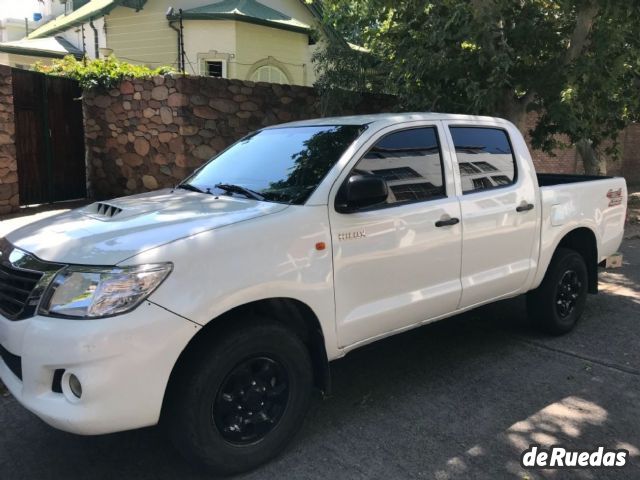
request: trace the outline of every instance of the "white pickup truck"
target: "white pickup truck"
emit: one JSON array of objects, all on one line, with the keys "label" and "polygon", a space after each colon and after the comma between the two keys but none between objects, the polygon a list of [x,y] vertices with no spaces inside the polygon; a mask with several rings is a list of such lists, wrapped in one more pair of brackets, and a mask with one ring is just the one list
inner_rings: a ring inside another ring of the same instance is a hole
[{"label": "white pickup truck", "polygon": [[206,164],[175,188],[97,203],[19,228],[0,241],[0,377],[17,400],[53,427],[80,434],[101,434],[164,423],[180,452],[214,472],[226,474],[251,469],[280,452],[301,425],[314,387],[326,392],[330,387],[329,362],[367,343],[495,301],[527,293],[530,317],[548,332],[559,335],[572,329],[584,309],[587,293],[597,293],[597,266],[620,247],[625,219],[627,190],[623,178],[536,174],[524,138],[511,123],[497,118],[421,113],[324,118],[269,127],[246,136]]}]

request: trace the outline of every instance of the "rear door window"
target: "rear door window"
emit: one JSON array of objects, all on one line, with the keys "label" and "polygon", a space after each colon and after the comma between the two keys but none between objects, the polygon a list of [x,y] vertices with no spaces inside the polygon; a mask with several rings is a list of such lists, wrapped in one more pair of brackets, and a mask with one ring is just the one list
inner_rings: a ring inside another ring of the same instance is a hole
[{"label": "rear door window", "polygon": [[501,129],[484,127],[449,127],[453,139],[462,186],[462,191],[466,194],[510,185],[515,183],[517,179],[517,171],[515,159],[507,132]]}]

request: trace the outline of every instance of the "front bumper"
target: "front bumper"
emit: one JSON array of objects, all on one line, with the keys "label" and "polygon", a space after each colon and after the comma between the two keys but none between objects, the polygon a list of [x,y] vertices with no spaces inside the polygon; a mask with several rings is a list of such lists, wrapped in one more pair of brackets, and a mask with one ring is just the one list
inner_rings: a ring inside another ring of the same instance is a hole
[{"label": "front bumper", "polygon": [[[103,434],[155,425],[158,421],[169,376],[180,354],[200,327],[150,302],[145,302],[132,312],[111,318],[88,320],[72,320],[36,316],[25,320],[10,321],[0,315],[0,345],[21,363],[22,381],[6,363],[0,358],[0,377],[14,397],[25,407],[47,423],[61,430],[84,435]],[[55,370],[64,370],[63,384],[72,372],[82,383],[82,397],[78,399],[69,394],[68,389],[61,393],[53,392]]]}]

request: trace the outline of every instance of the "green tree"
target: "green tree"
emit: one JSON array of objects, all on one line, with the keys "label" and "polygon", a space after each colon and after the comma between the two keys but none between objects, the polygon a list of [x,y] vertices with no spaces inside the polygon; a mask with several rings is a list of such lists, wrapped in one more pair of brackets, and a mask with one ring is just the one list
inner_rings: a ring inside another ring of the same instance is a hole
[{"label": "green tree", "polygon": [[495,115],[507,118],[525,132],[527,113],[538,112],[538,121],[531,131],[533,145],[546,151],[561,147],[557,134],[564,134],[570,143],[577,145],[588,172],[603,172],[602,153],[617,154],[617,135],[628,123],[637,119],[640,105],[640,31],[640,3],[636,0],[444,0],[429,2],[414,0],[325,0],[326,22],[349,41],[367,48],[367,53],[356,51],[345,43],[332,42],[315,57],[320,68],[318,86],[323,93],[341,103],[355,98],[354,91],[373,91],[398,95],[401,109]]}]

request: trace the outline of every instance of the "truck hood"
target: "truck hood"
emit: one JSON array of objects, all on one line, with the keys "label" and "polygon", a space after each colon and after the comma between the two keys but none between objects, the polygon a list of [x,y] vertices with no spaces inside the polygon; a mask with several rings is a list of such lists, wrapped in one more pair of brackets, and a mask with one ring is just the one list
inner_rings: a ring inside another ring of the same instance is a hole
[{"label": "truck hood", "polygon": [[63,263],[95,265],[114,265],[143,251],[205,231],[222,227],[284,210],[287,205],[227,196],[216,196],[182,190],[165,189],[153,192],[96,203],[35,222],[13,231],[5,237],[14,245],[44,260]]}]

